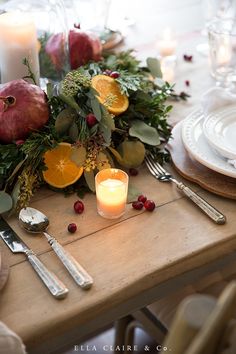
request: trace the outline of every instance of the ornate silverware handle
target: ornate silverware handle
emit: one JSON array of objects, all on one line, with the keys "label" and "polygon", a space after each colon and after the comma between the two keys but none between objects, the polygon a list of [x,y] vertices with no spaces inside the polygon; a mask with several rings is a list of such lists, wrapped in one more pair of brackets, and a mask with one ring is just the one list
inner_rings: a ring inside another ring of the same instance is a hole
[{"label": "ornate silverware handle", "polygon": [[45,237],[46,236],[49,243],[57,255],[71,275],[75,281],[80,287],[84,289],[88,289],[92,286],[93,282],[93,280],[91,277],[79,263],[61,246],[54,237],[50,236],[48,233],[44,232]]},{"label": "ornate silverware handle", "polygon": [[226,220],[226,217],[211,205],[197,194],[190,188],[183,184],[178,182],[178,184],[177,185],[179,189],[183,191],[185,195],[189,197],[202,211],[216,223],[219,224],[225,224]]},{"label": "ornate silverware handle", "polygon": [[66,297],[68,290],[62,282],[57,278],[55,274],[49,271],[34,253],[32,250],[26,250],[25,253],[30,263],[38,275],[44,283],[54,297],[58,299],[62,299]]}]

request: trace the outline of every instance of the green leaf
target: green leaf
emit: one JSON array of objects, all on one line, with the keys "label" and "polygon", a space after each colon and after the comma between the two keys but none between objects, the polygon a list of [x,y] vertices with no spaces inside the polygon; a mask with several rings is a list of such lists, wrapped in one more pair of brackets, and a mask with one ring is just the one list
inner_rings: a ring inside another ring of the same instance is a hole
[{"label": "green leaf", "polygon": [[134,185],[129,182],[128,188],[127,203],[132,203],[132,202],[137,200],[138,196],[142,194]]},{"label": "green leaf", "polygon": [[13,202],[13,208],[15,209],[17,205],[18,200],[20,195],[20,184],[18,180],[14,187],[12,192],[11,195]]},{"label": "green leaf", "polygon": [[149,57],[149,59],[148,57],[146,61],[147,63],[148,68],[150,71],[152,76],[155,78],[157,77],[162,78],[162,73],[161,69],[160,62],[158,59]]},{"label": "green leaf", "polygon": [[53,86],[51,82],[48,82],[46,85],[46,92],[49,99],[51,99],[53,96]]},{"label": "green leaf", "polygon": [[62,135],[66,134],[69,129],[72,125],[74,121],[76,114],[74,110],[70,108],[65,108],[67,109],[62,110],[58,115],[55,122],[55,129],[58,134],[62,136]]},{"label": "green leaf", "polygon": [[156,146],[160,144],[160,140],[159,135],[156,129],[155,128],[148,125],[142,121],[140,120],[134,120],[133,119],[131,129],[130,127],[129,132],[130,136],[135,137],[139,139],[143,142],[149,145]]},{"label": "green leaf", "polygon": [[85,148],[82,146],[80,147],[73,147],[72,149],[72,153],[70,157],[73,162],[75,162],[77,166],[81,167],[84,163],[86,159],[87,152]]},{"label": "green leaf", "polygon": [[101,121],[102,117],[101,106],[98,100],[96,100],[98,99],[94,97],[94,99],[91,99],[91,105],[93,112],[96,117],[97,120],[100,121]]},{"label": "green leaf", "polygon": [[140,166],[142,163],[144,159],[145,155],[145,148],[142,142],[138,141],[130,141],[126,140],[120,144],[116,150],[110,147],[109,148],[109,149],[113,154],[121,165],[127,168],[131,168]]},{"label": "green leaf", "polygon": [[8,177],[7,182],[18,172],[24,163],[27,159],[27,155],[24,159],[25,160],[20,161],[16,166],[10,176]]},{"label": "green leaf", "polygon": [[105,107],[101,106],[102,108],[102,118],[99,124],[99,128],[107,145],[110,145],[111,137],[111,131],[114,130],[115,130],[115,125],[114,120],[110,114],[108,112]]},{"label": "green leaf", "polygon": [[74,122],[73,122],[69,129],[69,136],[75,143],[78,140],[79,132],[77,124]]},{"label": "green leaf", "polygon": [[4,191],[0,191],[0,214],[4,213],[8,211],[12,208],[13,204],[13,201],[10,195]]},{"label": "green leaf", "polygon": [[98,170],[106,169],[111,167],[111,166],[107,157],[106,153],[103,152],[99,152],[99,153],[96,160]]},{"label": "green leaf", "polygon": [[84,176],[87,184],[89,188],[92,192],[95,192],[95,179],[94,172],[92,171],[84,171]]}]

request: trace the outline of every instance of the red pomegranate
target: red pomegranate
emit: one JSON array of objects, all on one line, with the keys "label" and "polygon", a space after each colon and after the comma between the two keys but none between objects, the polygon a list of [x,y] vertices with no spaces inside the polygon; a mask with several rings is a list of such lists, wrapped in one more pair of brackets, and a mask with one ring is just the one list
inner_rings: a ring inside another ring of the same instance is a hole
[{"label": "red pomegranate", "polygon": [[62,33],[57,33],[59,34],[52,35],[48,40],[46,44],[45,49],[46,52],[49,56],[52,62],[56,69],[57,70],[61,70],[63,66],[63,64],[65,60],[65,48],[64,50],[65,43],[64,34]]},{"label": "red pomegranate", "polygon": [[71,69],[77,69],[78,67],[87,63],[91,60],[97,61],[101,59],[102,46],[100,41],[98,37],[93,33],[81,31],[80,29],[73,29],[75,30],[70,30],[69,35],[69,43],[70,59],[70,63]]},{"label": "red pomegranate", "polygon": [[0,141],[4,143],[11,143],[17,140],[26,138],[31,131],[40,129],[45,125],[49,118],[49,109],[46,96],[43,90],[41,90],[38,86],[28,83],[22,79],[20,80],[15,80],[5,84],[0,89]]}]

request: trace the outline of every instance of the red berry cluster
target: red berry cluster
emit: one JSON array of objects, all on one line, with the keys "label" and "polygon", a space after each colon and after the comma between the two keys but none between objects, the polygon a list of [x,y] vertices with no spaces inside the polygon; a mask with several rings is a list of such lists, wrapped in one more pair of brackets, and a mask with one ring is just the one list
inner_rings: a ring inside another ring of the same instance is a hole
[{"label": "red berry cluster", "polygon": [[133,202],[132,205],[133,208],[137,210],[141,210],[143,207],[148,211],[152,212],[155,208],[156,206],[154,201],[150,200],[148,200],[146,196],[142,195],[141,194],[138,198],[138,200]]},{"label": "red berry cluster", "polygon": [[[79,200],[74,203],[74,210],[76,214],[82,214],[84,210],[84,205],[82,201]],[[69,233],[75,233],[77,229],[77,225],[74,223],[70,223],[67,228]]]},{"label": "red berry cluster", "polygon": [[115,79],[119,77],[120,76],[119,72],[115,71],[112,71],[108,69],[106,69],[103,73],[103,74],[111,77]]}]

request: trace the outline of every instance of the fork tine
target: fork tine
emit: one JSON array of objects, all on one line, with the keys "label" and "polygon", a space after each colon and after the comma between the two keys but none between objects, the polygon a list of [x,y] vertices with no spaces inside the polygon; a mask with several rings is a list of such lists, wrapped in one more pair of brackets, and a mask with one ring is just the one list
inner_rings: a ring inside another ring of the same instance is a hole
[{"label": "fork tine", "polygon": [[154,159],[152,157],[148,156],[149,160],[149,161],[153,167],[153,168],[157,170],[159,174],[163,174],[166,173],[162,171],[161,165],[154,161]]},{"label": "fork tine", "polygon": [[145,161],[148,168],[151,173],[154,177],[159,177],[160,174],[154,169],[152,164],[148,158],[149,157],[145,157]]},{"label": "fork tine", "polygon": [[150,153],[153,164],[155,164],[155,166],[159,168],[160,172],[160,173],[164,174],[169,173],[162,167],[164,166],[159,165],[161,164],[157,162],[153,160],[155,159],[154,158],[152,154],[151,155]]},{"label": "fork tine", "polygon": [[148,155],[146,158],[146,160],[148,163],[150,167],[158,176],[162,174],[162,172],[160,170]]}]

